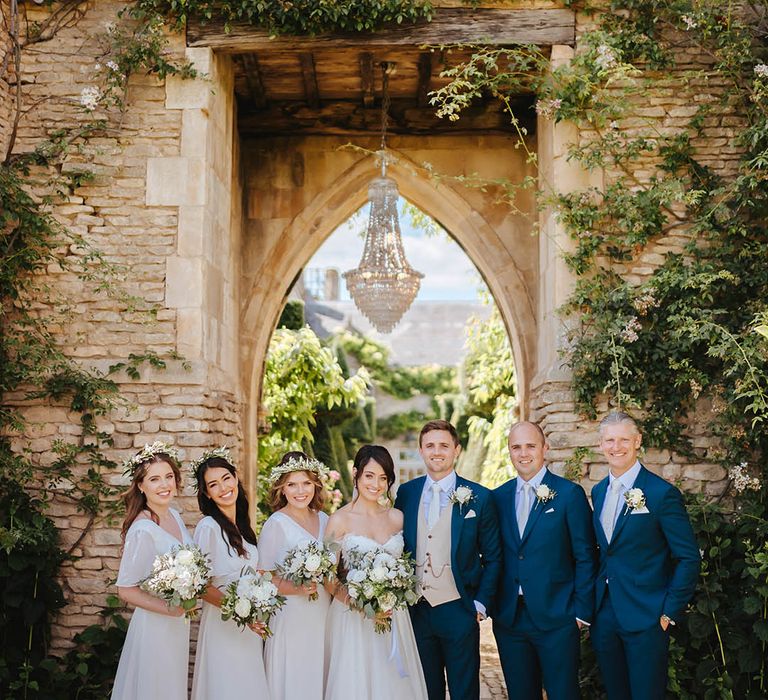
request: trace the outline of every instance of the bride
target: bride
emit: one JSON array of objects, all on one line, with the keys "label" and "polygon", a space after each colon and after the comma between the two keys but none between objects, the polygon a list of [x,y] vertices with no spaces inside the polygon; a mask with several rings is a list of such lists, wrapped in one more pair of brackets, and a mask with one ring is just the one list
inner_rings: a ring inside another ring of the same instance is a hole
[{"label": "bride", "polygon": [[[374,621],[348,606],[349,597],[343,583],[338,583],[333,591],[334,599],[330,607],[327,623],[326,683],[325,700],[347,700],[352,697],[362,700],[427,700],[427,692],[408,611],[400,609],[392,613],[391,632],[376,633]],[[394,463],[389,453],[383,446],[365,445],[355,455],[353,471],[357,495],[353,501],[332,515],[327,525],[326,539],[339,543],[341,554],[340,570],[343,581],[344,563],[351,549],[366,550],[381,549],[395,556],[401,556],[404,546],[402,534],[403,514],[390,506],[389,493],[395,479]]]}]

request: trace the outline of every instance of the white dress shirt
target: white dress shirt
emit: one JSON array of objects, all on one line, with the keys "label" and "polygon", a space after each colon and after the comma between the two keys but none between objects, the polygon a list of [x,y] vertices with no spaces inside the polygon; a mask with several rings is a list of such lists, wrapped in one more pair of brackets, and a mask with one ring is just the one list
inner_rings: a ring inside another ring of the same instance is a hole
[{"label": "white dress shirt", "polygon": [[[626,472],[619,477],[614,476],[609,470],[609,477],[608,490],[610,490],[613,484],[617,479],[621,485],[619,491],[619,504],[614,515],[614,529],[620,515],[624,509],[623,502],[623,497],[625,493],[633,487],[634,483],[638,476],[641,468],[639,461],[636,461],[634,465]],[[601,510],[600,519],[602,520],[604,510],[608,499],[606,498],[603,504],[603,510]]]}]

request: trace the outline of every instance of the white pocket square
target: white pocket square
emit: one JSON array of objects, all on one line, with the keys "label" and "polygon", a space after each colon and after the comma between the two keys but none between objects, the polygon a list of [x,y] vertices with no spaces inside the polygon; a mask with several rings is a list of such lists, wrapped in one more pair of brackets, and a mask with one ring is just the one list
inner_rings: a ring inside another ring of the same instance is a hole
[{"label": "white pocket square", "polygon": [[543,512],[546,514],[547,513],[551,513],[555,511],[555,509],[553,508],[551,508]]},{"label": "white pocket square", "polygon": [[476,512],[472,509],[468,511],[464,517],[464,519],[475,518],[476,516]]},{"label": "white pocket square", "polygon": [[643,514],[649,514],[649,511],[647,507],[643,506],[644,507],[634,509],[630,511],[630,515]]}]

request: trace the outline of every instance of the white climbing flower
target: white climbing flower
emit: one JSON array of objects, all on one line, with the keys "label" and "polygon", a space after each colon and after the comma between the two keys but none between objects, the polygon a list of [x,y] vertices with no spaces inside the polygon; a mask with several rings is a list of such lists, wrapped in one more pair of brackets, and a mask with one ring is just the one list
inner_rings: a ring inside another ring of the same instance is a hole
[{"label": "white climbing flower", "polygon": [[101,96],[100,90],[94,86],[85,86],[81,92],[79,100],[83,108],[87,111],[94,111],[98,106]]}]

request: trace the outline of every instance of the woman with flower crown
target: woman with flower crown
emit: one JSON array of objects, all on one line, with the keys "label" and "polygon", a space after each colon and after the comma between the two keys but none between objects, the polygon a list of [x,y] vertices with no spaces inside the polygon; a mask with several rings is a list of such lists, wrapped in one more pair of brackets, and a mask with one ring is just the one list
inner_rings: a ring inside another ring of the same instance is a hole
[{"label": "woman with flower crown", "polygon": [[390,491],[395,481],[395,470],[392,458],[386,448],[378,445],[364,445],[356,454],[353,464],[353,474],[357,495],[352,502],[335,512],[329,520],[326,539],[338,543],[341,552],[340,579],[333,587],[334,599],[329,609],[327,636],[325,700],[428,700],[426,686],[409,614],[405,609],[391,611],[391,629],[384,633],[377,632],[375,622],[350,606],[350,597],[344,582],[345,563],[354,555],[353,549],[363,553],[372,551],[383,552],[397,558],[403,554],[403,513],[391,506]]},{"label": "woman with flower crown", "polygon": [[265,628],[260,623],[241,630],[233,620],[222,621],[220,607],[224,591],[231,582],[238,580],[245,568],[257,569],[259,554],[256,545],[256,537],[250,522],[247,496],[241,487],[233,461],[226,446],[207,451],[192,465],[199,507],[204,516],[195,529],[195,542],[210,559],[212,579],[205,594],[196,654],[191,700],[240,700],[247,697],[261,700],[269,698],[262,657],[263,649],[261,636]]},{"label": "woman with flower crown", "polygon": [[126,602],[135,607],[122,651],[111,696],[112,700],[142,700],[148,698],[161,698],[165,700],[186,700],[189,656],[189,628],[182,607],[169,607],[166,602],[142,590],[138,584],[150,574],[155,558],[182,544],[193,544],[189,534],[178,512],[169,506],[181,485],[181,476],[175,448],[160,442],[145,446],[139,453],[125,463],[125,475],[131,477],[131,483],[123,498],[126,514],[122,528],[123,550],[117,581],[118,594]]},{"label": "woman with flower crown", "polygon": [[[270,622],[273,634],[265,644],[265,665],[272,700],[322,700],[323,692],[325,625],[330,597],[323,587],[312,584],[299,587],[289,581],[277,578],[279,593],[287,597],[286,603]],[[289,551],[310,542],[322,542],[328,517],[322,510],[325,495],[321,477],[327,470],[325,466],[301,452],[293,451],[285,454],[269,475],[270,486],[269,503],[273,513],[263,526],[260,538],[260,567],[274,571],[284,561]]]}]

